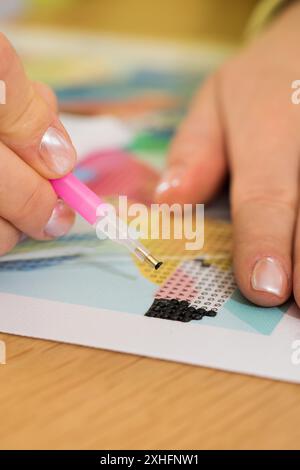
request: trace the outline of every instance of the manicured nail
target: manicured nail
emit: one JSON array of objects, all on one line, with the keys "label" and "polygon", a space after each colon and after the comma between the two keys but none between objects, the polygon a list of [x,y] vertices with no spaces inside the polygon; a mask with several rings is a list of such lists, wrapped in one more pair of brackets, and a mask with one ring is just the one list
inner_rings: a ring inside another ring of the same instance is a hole
[{"label": "manicured nail", "polygon": [[69,140],[64,136],[62,132],[53,127],[49,127],[43,136],[40,145],[40,154],[45,163],[51,171],[53,171],[59,175],[63,175],[71,171],[74,165],[76,158],[76,153],[74,148]]},{"label": "manicured nail", "polygon": [[163,175],[161,180],[160,182],[156,188],[156,192],[157,194],[161,194],[169,190],[177,187],[180,186],[182,179],[183,173],[183,169],[181,168],[176,168],[168,171]]},{"label": "manicured nail", "polygon": [[287,289],[287,285],[288,283],[286,274],[283,269],[279,261],[276,260],[276,259],[268,257],[258,260],[254,267],[251,280],[252,288],[258,291],[270,293],[280,297],[284,296]]},{"label": "manicured nail", "polygon": [[74,218],[73,213],[69,207],[62,201],[58,200],[56,205],[46,226],[44,230],[45,235],[49,237],[54,238],[60,237],[66,234],[70,229],[72,227]]}]

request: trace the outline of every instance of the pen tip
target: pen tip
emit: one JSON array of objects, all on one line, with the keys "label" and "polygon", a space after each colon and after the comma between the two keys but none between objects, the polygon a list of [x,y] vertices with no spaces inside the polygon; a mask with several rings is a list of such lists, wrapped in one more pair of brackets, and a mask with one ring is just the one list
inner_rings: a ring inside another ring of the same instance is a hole
[{"label": "pen tip", "polygon": [[159,263],[158,261],[154,267],[156,271],[157,270],[162,266],[163,262],[159,261]]},{"label": "pen tip", "polygon": [[135,254],[142,260],[144,261],[156,270],[158,270],[161,266],[163,264],[162,262],[157,260],[154,256],[141,246],[138,246],[135,250]]},{"label": "pen tip", "polygon": [[157,260],[154,256],[149,253],[146,257],[145,255],[145,262],[146,262],[156,270],[158,270],[161,266],[163,264],[162,262]]}]

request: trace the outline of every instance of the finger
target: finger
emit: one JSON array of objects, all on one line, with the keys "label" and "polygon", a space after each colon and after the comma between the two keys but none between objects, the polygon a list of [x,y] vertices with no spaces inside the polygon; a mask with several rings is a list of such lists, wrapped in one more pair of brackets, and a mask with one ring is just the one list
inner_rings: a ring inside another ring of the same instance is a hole
[{"label": "finger", "polygon": [[156,190],[156,198],[158,202],[173,202],[188,203],[205,202],[211,198],[221,186],[226,172],[226,165],[222,130],[216,97],[216,78],[212,77],[200,91],[188,115],[182,124],[171,146],[166,171]]},{"label": "finger", "polygon": [[43,240],[64,235],[70,228],[74,219],[73,213],[62,201],[58,201],[51,185],[47,180],[43,178],[13,152],[0,142],[0,173],[1,177],[0,192],[0,216],[8,221],[19,230],[34,238]]},{"label": "finger", "polygon": [[20,156],[41,175],[47,178],[54,178],[59,177],[71,171],[75,163],[76,157],[75,150],[66,131],[60,122],[53,107],[42,96],[45,92],[38,91],[26,77],[21,61],[5,36],[0,33],[0,76],[6,85],[6,104],[0,107],[0,139],[18,155]]},{"label": "finger", "polygon": [[[294,144],[295,140],[287,134],[273,131],[273,137],[265,138],[264,127],[257,122],[256,131],[256,139],[251,139],[249,134],[247,140],[237,139],[238,143],[233,150],[232,181],[231,195],[232,201],[232,213],[234,228],[234,266],[236,278],[239,286],[244,295],[250,300],[259,305],[266,306],[274,306],[283,303],[290,296],[292,284],[292,248],[296,213],[298,201],[298,157]],[[274,122],[273,117],[274,129],[279,129]]]},{"label": "finger", "polygon": [[1,256],[7,253],[13,249],[17,244],[20,241],[21,235],[20,231],[18,230],[5,220],[1,218],[0,219],[0,256]]}]

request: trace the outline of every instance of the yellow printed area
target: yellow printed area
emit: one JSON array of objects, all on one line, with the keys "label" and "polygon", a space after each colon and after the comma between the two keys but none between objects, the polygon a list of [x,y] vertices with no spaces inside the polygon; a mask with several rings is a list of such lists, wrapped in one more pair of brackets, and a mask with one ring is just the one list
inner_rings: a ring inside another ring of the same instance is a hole
[{"label": "yellow printed area", "polygon": [[142,275],[153,283],[160,284],[164,283],[171,275],[175,271],[179,264],[186,260],[191,260],[196,258],[203,257],[206,262],[214,265],[223,270],[229,269],[231,262],[231,224],[219,220],[205,219],[205,230],[204,245],[202,249],[193,251],[186,250],[185,243],[189,240],[185,239],[178,240],[172,239],[168,240],[156,239],[143,239],[143,243],[151,252],[154,256],[163,261],[163,265],[156,271],[152,268],[134,257],[134,261],[138,267]]}]

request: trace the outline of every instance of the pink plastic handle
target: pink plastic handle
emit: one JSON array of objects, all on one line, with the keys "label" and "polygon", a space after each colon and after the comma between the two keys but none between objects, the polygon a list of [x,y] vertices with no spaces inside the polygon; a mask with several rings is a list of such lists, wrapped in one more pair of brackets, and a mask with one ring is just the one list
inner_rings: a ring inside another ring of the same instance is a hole
[{"label": "pink plastic handle", "polygon": [[92,225],[96,222],[97,216],[97,209],[103,202],[99,197],[77,178],[72,173],[59,179],[51,180],[50,181],[57,195],[62,199],[73,209]]}]

